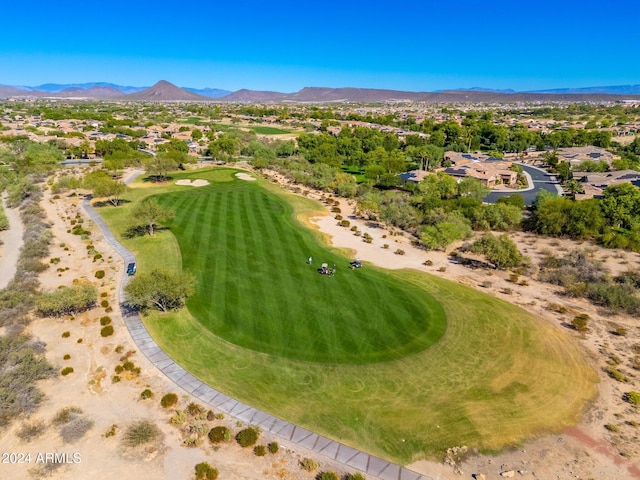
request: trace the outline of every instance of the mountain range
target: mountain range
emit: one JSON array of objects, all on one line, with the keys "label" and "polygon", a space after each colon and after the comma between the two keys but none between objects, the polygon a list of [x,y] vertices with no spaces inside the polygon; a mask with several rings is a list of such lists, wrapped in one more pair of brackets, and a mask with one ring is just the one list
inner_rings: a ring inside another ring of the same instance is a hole
[{"label": "mountain range", "polygon": [[297,92],[285,93],[270,91],[257,91],[244,89],[232,92],[226,90],[209,88],[199,89],[178,87],[163,80],[150,87],[142,87],[122,86],[105,82],[99,82],[76,84],[45,84],[31,87],[21,86],[0,86],[0,98],[25,97],[83,99],[98,99],[118,101],[179,102],[206,102],[217,101],[239,103],[270,102],[281,103],[309,103],[338,102],[368,103],[414,101],[438,103],[475,103],[579,101],[612,101],[633,98],[640,99],[640,85],[632,85],[601,87],[571,88],[522,92],[475,87],[466,89],[442,90],[431,92],[414,92],[395,90],[360,88],[340,88],[306,87]]}]

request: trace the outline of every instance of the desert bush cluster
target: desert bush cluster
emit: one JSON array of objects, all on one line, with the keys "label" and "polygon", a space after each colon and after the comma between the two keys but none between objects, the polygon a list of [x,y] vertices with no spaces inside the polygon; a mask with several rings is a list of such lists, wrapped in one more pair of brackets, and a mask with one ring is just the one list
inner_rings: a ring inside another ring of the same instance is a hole
[{"label": "desert bush cluster", "polygon": [[590,252],[583,250],[576,250],[563,257],[559,258],[548,252],[541,262],[540,267],[539,280],[564,287],[567,295],[586,298],[594,304],[605,308],[615,313],[625,313],[631,315],[640,315],[640,302],[639,291],[636,281],[640,276],[640,272],[632,271],[613,278],[608,275],[601,262],[594,259]]}]

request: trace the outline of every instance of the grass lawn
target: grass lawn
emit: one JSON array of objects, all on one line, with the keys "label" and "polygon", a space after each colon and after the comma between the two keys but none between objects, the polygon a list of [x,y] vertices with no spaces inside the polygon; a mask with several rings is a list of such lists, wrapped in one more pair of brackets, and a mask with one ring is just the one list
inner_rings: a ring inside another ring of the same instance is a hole
[{"label": "grass lawn", "polygon": [[[139,269],[161,265],[192,270],[199,280],[198,293],[188,301],[189,310],[166,314],[154,313],[143,319],[154,338],[182,366],[212,386],[247,403],[315,431],[402,464],[425,457],[439,459],[447,447],[469,445],[490,452],[537,435],[560,430],[578,421],[586,402],[595,395],[597,378],[569,336],[510,304],[463,286],[414,271],[385,271],[369,267],[354,271],[346,269],[347,258],[323,244],[320,235],[303,227],[295,218],[309,215],[319,207],[307,199],[280,192],[266,182],[245,182],[234,178],[232,170],[224,169],[177,174],[174,178],[206,178],[213,184],[197,189],[172,185],[150,186],[141,182],[125,196],[132,203],[99,210],[117,235],[129,208],[146,196],[160,194],[157,198],[176,208],[177,215],[168,227],[153,238],[122,239],[138,256]],[[337,276],[330,278],[312,271],[322,261],[337,265]],[[304,263],[310,254],[314,260],[313,268]]]},{"label": "grass lawn", "polygon": [[[327,363],[365,363],[387,361],[424,350],[440,338],[445,330],[444,313],[438,302],[418,287],[404,283],[373,268],[350,270],[348,259],[319,245],[313,234],[300,226],[293,216],[293,209],[281,198],[267,191],[256,182],[235,181],[212,184],[206,187],[175,192],[157,197],[160,202],[176,211],[176,216],[167,225],[178,240],[183,258],[183,267],[197,276],[197,293],[188,300],[188,307],[194,317],[210,331],[234,344],[254,350],[294,359]],[[321,275],[317,270],[323,262],[337,269],[335,276]],[[306,262],[310,256],[315,260],[310,266]]]},{"label": "grass lawn", "polygon": [[244,127],[253,131],[257,134],[264,135],[278,135],[291,133],[291,131],[286,129],[279,128],[267,126],[257,126],[253,125],[255,126],[250,126]]}]

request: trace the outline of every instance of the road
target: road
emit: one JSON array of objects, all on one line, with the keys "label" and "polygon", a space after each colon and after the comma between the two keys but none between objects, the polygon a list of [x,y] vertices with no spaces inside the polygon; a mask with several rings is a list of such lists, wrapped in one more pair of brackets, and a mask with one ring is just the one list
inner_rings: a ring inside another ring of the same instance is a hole
[{"label": "road", "polygon": [[539,168],[520,164],[524,171],[528,173],[533,182],[533,188],[519,191],[493,192],[488,195],[484,198],[484,202],[489,203],[495,203],[500,197],[509,196],[516,194],[522,195],[525,201],[525,205],[530,206],[535,199],[539,191],[546,190],[557,195],[561,193],[560,185],[555,176]]}]

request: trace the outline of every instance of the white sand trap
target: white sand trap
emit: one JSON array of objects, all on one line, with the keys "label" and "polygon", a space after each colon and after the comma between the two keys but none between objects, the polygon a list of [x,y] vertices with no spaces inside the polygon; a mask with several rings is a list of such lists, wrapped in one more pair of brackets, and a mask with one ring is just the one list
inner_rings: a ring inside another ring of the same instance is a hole
[{"label": "white sand trap", "polygon": [[209,185],[209,181],[201,179],[197,179],[192,182],[191,180],[185,179],[184,180],[180,180],[176,181],[176,185],[187,186],[199,187]]},{"label": "white sand trap", "polygon": [[254,181],[257,179],[248,174],[243,172],[239,172],[234,175],[237,177],[237,178],[248,181]]}]

